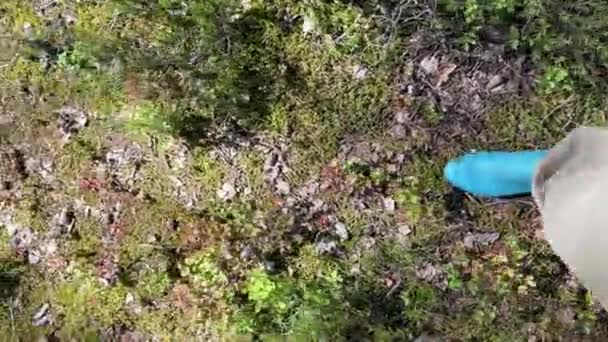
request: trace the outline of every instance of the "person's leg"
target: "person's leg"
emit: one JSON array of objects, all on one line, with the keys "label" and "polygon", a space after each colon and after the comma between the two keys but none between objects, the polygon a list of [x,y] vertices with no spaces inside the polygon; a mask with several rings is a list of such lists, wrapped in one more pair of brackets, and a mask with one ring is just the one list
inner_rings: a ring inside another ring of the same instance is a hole
[{"label": "person's leg", "polygon": [[579,279],[606,308],[608,304],[608,130],[593,128],[579,128],[572,132],[561,142],[553,148],[541,162],[535,173],[533,181],[533,195],[541,211],[544,228],[544,234],[553,249],[571,269]]}]

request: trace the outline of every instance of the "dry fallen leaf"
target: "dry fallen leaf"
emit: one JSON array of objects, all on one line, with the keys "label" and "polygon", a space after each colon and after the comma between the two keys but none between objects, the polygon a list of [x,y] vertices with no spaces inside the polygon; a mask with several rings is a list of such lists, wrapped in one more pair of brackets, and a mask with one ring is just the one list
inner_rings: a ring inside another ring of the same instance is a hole
[{"label": "dry fallen leaf", "polygon": [[436,77],[433,83],[435,87],[440,87],[441,85],[449,80],[449,76],[456,70],[457,66],[457,65],[450,63],[445,63],[440,66],[437,73]]},{"label": "dry fallen leaf", "polygon": [[476,233],[478,234],[469,233],[464,237],[463,242],[464,246],[468,249],[474,249],[490,245],[497,241],[500,237],[500,233],[496,232],[490,233]]},{"label": "dry fallen leaf", "polygon": [[490,78],[486,86],[486,90],[491,91],[495,90],[495,88],[497,88],[502,85],[505,81],[501,75],[500,74],[496,74]]}]

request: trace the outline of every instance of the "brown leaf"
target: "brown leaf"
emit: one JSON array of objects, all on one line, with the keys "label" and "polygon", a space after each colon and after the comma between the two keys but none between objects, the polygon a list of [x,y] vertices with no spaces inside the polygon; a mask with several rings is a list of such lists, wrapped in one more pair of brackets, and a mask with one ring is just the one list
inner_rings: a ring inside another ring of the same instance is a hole
[{"label": "brown leaf", "polygon": [[177,308],[185,312],[192,308],[194,305],[195,300],[188,286],[184,284],[178,284],[173,287],[171,297],[173,305]]},{"label": "brown leaf", "polygon": [[450,63],[443,63],[439,68],[436,76],[434,82],[433,82],[435,87],[440,87],[441,85],[449,80],[449,76],[456,70],[457,66],[457,65]]}]

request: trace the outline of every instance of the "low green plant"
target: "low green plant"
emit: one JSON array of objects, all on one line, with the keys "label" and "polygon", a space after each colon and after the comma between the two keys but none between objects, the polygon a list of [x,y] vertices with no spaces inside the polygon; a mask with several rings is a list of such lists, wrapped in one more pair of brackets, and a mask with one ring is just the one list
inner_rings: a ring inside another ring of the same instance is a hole
[{"label": "low green plant", "polygon": [[296,264],[297,269],[295,275],[290,277],[283,275],[270,275],[262,269],[256,269],[250,272],[243,290],[247,297],[247,303],[241,307],[236,317],[236,324],[242,333],[260,333],[274,335],[286,335],[307,340],[327,339],[337,335],[342,327],[346,324],[349,314],[344,298],[343,280],[338,269],[318,257],[312,248],[305,247]]},{"label": "low green plant", "polygon": [[124,301],[128,292],[126,287],[119,284],[108,287],[103,286],[95,276],[90,271],[80,270],[75,270],[70,280],[52,288],[52,305],[58,314],[64,317],[59,335],[67,337],[81,337],[95,335],[100,327],[106,326],[122,320],[126,314],[123,310]]},{"label": "low green plant", "polygon": [[256,269],[250,273],[245,290],[248,296],[248,300],[254,304],[254,310],[256,314],[261,312],[263,310],[270,310],[279,315],[286,313],[290,305],[289,300],[291,290],[289,285],[279,279],[273,280],[264,270]]},{"label": "low green plant", "polygon": [[[414,224],[418,222],[422,217],[423,213],[423,209],[420,198],[417,192],[414,188],[410,187],[405,187],[400,189],[395,193],[394,197],[396,202],[405,212],[410,222]],[[415,185],[416,180],[413,180]]]},{"label": "low green plant", "polygon": [[568,69],[558,66],[553,66],[546,69],[543,78],[539,82],[539,86],[541,91],[546,94],[558,91],[570,91],[572,88],[572,80],[570,77]]},{"label": "low green plant", "polygon": [[155,134],[155,135],[171,133],[171,113],[169,109],[152,102],[148,101],[139,104],[128,111],[128,118],[126,119],[125,126],[127,129],[136,133],[145,134]]},{"label": "low green plant", "polygon": [[186,258],[183,263],[179,266],[181,276],[189,280],[195,285],[197,290],[206,295],[216,298],[222,298],[230,294],[228,287],[228,279],[225,273],[218,267],[216,253],[210,250],[201,252]]},{"label": "low green plant", "polygon": [[523,1],[505,0],[494,1],[484,0],[442,0],[439,7],[441,20],[438,27],[452,31],[457,35],[461,46],[468,49],[484,40],[493,43],[505,43],[514,51],[531,55],[535,61],[545,65],[554,65],[547,68],[542,83],[543,89],[552,91],[563,86],[570,86],[570,82],[565,82],[569,75],[577,81],[586,85],[602,86],[591,75],[608,61],[608,51],[597,32],[601,32],[608,27],[603,19],[608,13],[608,4],[599,1],[577,2],[565,6],[550,0],[527,0]]},{"label": "low green plant", "polygon": [[403,302],[405,307],[404,311],[405,317],[409,325],[415,330],[422,328],[422,325],[425,324],[431,315],[433,306],[436,305],[439,299],[435,289],[429,285],[415,283],[411,285],[408,284],[404,290],[401,293],[400,297]]},{"label": "low green plant", "polygon": [[137,284],[137,289],[140,294],[143,298],[148,298],[153,299],[160,298],[164,296],[171,285],[171,280],[167,272],[161,271],[157,271],[147,270],[144,272],[140,273],[139,278]]},{"label": "low green plant", "polygon": [[89,52],[85,46],[81,44],[77,44],[67,51],[61,53],[58,57],[57,64],[62,68],[77,72],[83,70],[94,68],[97,62],[95,58],[90,51]]},{"label": "low green plant", "polygon": [[463,285],[463,281],[459,271],[456,268],[453,264],[448,264],[445,269],[447,275],[448,287],[450,289],[455,290],[459,290],[461,289]]}]

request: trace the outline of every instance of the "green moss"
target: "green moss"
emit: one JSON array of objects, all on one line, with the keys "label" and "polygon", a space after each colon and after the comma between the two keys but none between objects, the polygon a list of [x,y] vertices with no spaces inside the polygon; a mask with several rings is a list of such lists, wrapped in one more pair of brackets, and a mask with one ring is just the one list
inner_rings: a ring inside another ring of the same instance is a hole
[{"label": "green moss", "polygon": [[[113,31],[111,27],[111,21],[116,14],[116,11],[120,9],[112,2],[99,2],[99,4],[87,4],[83,3],[76,6],[76,17],[78,18],[73,29],[82,41],[88,42],[88,38],[100,35],[105,35],[106,39],[112,36]],[[104,39],[100,39],[99,42],[103,43]]]},{"label": "green moss", "polygon": [[256,214],[257,210],[267,210],[269,207],[267,202],[263,201],[257,204],[255,200],[248,200],[244,201],[236,201],[228,203],[217,201],[208,203],[208,209],[211,216],[219,221],[223,221],[228,224],[231,233],[242,237],[254,236],[259,232],[259,228],[255,224]]},{"label": "green moss", "polygon": [[226,273],[219,268],[216,252],[212,251],[204,251],[186,258],[179,266],[180,275],[192,282],[195,291],[200,294],[211,299],[212,301],[221,300],[229,300],[233,295],[228,285],[228,279]]},{"label": "green moss", "polygon": [[87,336],[96,336],[97,329],[124,320],[126,316],[123,307],[128,290],[120,284],[109,287],[104,287],[95,276],[85,271],[81,271],[77,269],[68,281],[58,284],[49,289],[48,298],[51,298],[53,307],[57,310],[58,314],[63,315],[63,325],[60,332],[60,336],[85,338]]},{"label": "green moss", "polygon": [[65,189],[67,193],[76,193],[80,191],[78,181],[88,177],[93,178],[94,164],[94,160],[100,153],[103,145],[100,136],[105,131],[87,127],[62,147],[58,147],[59,151],[57,158],[54,161],[57,172],[57,177],[66,180],[70,180]]},{"label": "green moss", "polygon": [[146,312],[134,319],[134,325],[138,330],[147,332],[154,335],[162,341],[170,341],[176,339],[187,339],[196,336],[196,329],[202,330],[204,327],[199,323],[192,319],[188,319],[182,314],[177,311],[165,309],[163,310],[157,310]]},{"label": "green moss", "polygon": [[9,248],[10,237],[7,230],[4,226],[0,226],[0,258],[5,258],[10,255],[10,246]]},{"label": "green moss", "polygon": [[419,110],[422,117],[427,124],[431,126],[436,126],[442,121],[444,116],[443,112],[436,108],[434,103],[430,101],[424,101],[420,106]]},{"label": "green moss", "polygon": [[165,134],[171,132],[170,119],[170,114],[165,107],[150,101],[146,101],[141,103],[130,109],[126,115],[127,117],[125,125],[127,130],[134,132],[132,133],[147,134],[155,133],[158,134]]},{"label": "green moss", "polygon": [[209,157],[208,151],[202,148],[198,148],[193,151],[194,160],[193,161],[194,174],[195,178],[204,188],[208,196],[214,195],[216,191],[221,188],[224,178],[228,172],[227,167],[217,160]]},{"label": "green moss", "polygon": [[[43,196],[36,197],[28,197],[24,200],[20,202],[15,212],[14,222],[24,227],[28,227],[38,232],[43,232],[47,230],[47,226],[50,219],[49,214],[45,208],[49,203],[50,199]],[[37,187],[37,184],[33,185]]]},{"label": "green moss", "polygon": [[267,125],[270,131],[278,135],[283,135],[288,133],[289,127],[289,114],[287,109],[281,104],[277,104],[271,108],[269,116]]},{"label": "green moss", "polygon": [[264,179],[264,164],[266,156],[260,152],[254,151],[241,154],[237,162],[242,167],[246,181],[251,191],[251,198],[255,198],[260,204],[267,202],[270,195],[269,187]]},{"label": "green moss", "polygon": [[18,0],[9,0],[1,2],[0,9],[8,13],[3,17],[10,18],[12,26],[12,30],[17,33],[22,33],[24,26],[26,23],[31,25],[35,33],[40,34],[43,30],[44,26],[41,18],[36,15],[32,6],[29,6]]},{"label": "green moss", "polygon": [[171,281],[167,272],[160,271],[158,272],[146,272],[139,280],[137,289],[141,296],[145,298],[158,298],[162,297],[170,286]]},{"label": "green moss", "polygon": [[421,329],[426,322],[430,319],[433,311],[433,307],[437,305],[439,300],[438,295],[433,287],[425,284],[415,284],[407,284],[405,289],[402,291],[400,296],[403,301],[406,308],[404,314],[409,324],[415,330]]},{"label": "green moss", "polygon": [[9,81],[15,82],[19,81],[24,82],[29,82],[35,84],[42,84],[46,78],[43,66],[39,63],[34,61],[27,60],[26,58],[20,57],[15,60],[15,61],[7,70],[3,72],[3,76]]},{"label": "green moss", "polygon": [[602,108],[604,100],[593,92],[585,96],[567,92],[541,97],[534,100],[508,102],[499,109],[489,115],[487,135],[492,136],[494,141],[499,141],[502,148],[521,149],[529,149],[535,147],[543,147],[548,148],[564,137],[567,131],[580,125],[602,126],[606,120],[606,115]]},{"label": "green moss", "polygon": [[[602,75],[606,57],[598,31],[603,33],[606,6],[594,0],[557,9],[549,0],[445,1],[438,3],[431,20],[420,4],[379,1],[355,2],[335,1],[253,0],[247,9],[245,1],[142,1],[136,0],[61,2],[45,16],[56,16],[70,8],[77,16],[74,26],[46,25],[30,4],[11,0],[0,3],[2,29],[22,39],[24,23],[31,23],[35,38],[58,49],[46,67],[38,60],[46,48],[17,39],[0,59],[2,110],[18,119],[14,131],[1,138],[10,144],[25,143],[35,154],[44,150],[55,160],[57,183],[51,188],[31,174],[16,198],[5,199],[17,209],[17,222],[44,234],[57,208],[79,199],[96,209],[118,197],[121,203],[119,251],[120,283],[109,288],[100,284],[92,271],[103,248],[104,226],[94,218],[77,217],[76,234],[60,238],[60,254],[72,263],[67,271],[50,275],[16,262],[4,229],[0,229],[0,277],[13,284],[17,273],[23,307],[12,316],[0,297],[0,326],[14,326],[29,341],[56,328],[60,337],[97,340],[100,332],[117,325],[149,334],[153,340],[186,340],[237,335],[250,340],[337,340],[364,336],[379,340],[413,340],[430,329],[448,339],[515,340],[526,338],[521,326],[531,321],[549,337],[600,331],[601,324],[587,296],[559,285],[561,265],[550,249],[527,236],[534,215],[513,203],[509,209],[464,197],[453,212],[449,211],[451,191],[441,175],[446,160],[468,149],[521,149],[550,147],[574,126],[605,123]],[[509,33],[505,56],[530,55],[537,77],[537,98],[508,97],[477,117],[485,129],[459,143],[440,144],[449,133],[452,117],[438,111],[430,100],[413,100],[424,127],[412,127],[413,135],[400,143],[385,136],[394,97],[400,97],[394,83],[416,67],[409,54],[439,31],[443,43],[464,62],[482,55],[487,25]],[[254,149],[240,148],[235,159],[228,161],[212,157],[216,141],[207,138],[226,128],[287,142],[290,186],[295,189],[324,170],[350,138],[371,141],[408,157],[399,176],[390,175],[380,166],[346,164],[337,180],[347,191],[321,190],[316,194],[348,228],[348,240],[336,241],[339,257],[317,253],[315,246],[322,239],[336,239],[334,231],[313,222],[307,230],[297,209],[278,208],[282,197],[273,195],[263,176],[265,155]],[[115,188],[89,189],[79,181],[92,177],[109,134],[138,143],[146,151],[134,192],[115,193]],[[55,110],[66,104],[85,108],[91,115],[89,125],[65,143],[56,142]],[[499,231],[502,238],[486,251],[470,251],[460,243],[462,229]],[[53,327],[31,328],[31,315],[49,299],[58,320]],[[448,284],[445,291],[415,275],[419,265],[430,261]],[[182,170],[167,166],[176,143],[188,145],[192,157]],[[197,192],[197,205],[187,209],[176,199],[173,175],[183,181],[182,191]],[[238,172],[237,186],[247,188],[229,201],[218,200],[216,191],[232,178]],[[576,323],[569,329],[548,312],[566,306],[576,311]],[[124,302],[128,292],[143,304],[141,314],[127,313]],[[354,195],[372,188],[370,207],[361,211]],[[395,226],[408,224],[413,232],[395,242]],[[382,196],[397,200],[396,211],[382,210]],[[264,260],[277,262],[271,273],[259,266]],[[247,245],[256,250],[251,257],[237,257]],[[454,52],[460,47],[476,53]]]},{"label": "green moss", "polygon": [[123,223],[128,229],[126,236],[124,236],[120,247],[121,262],[125,266],[129,265],[140,260],[147,260],[154,254],[167,248],[175,247],[179,245],[177,233],[168,225],[173,219],[180,225],[186,227],[192,222],[192,217],[187,214],[173,202],[165,198],[159,198],[157,203],[139,203],[133,207],[133,211],[123,218]]},{"label": "green moss", "polygon": [[250,306],[245,308],[236,315],[236,323],[240,332],[247,333],[262,331],[267,335],[278,334],[286,334],[307,340],[311,339],[328,338],[337,332],[339,327],[344,324],[343,317],[337,320],[335,314],[345,313],[340,303],[339,291],[341,280],[337,273],[331,273],[313,282],[306,282],[298,283],[288,278],[280,277],[272,277],[261,270],[254,270],[250,274],[244,290],[248,297]]},{"label": "green moss", "polygon": [[78,233],[81,236],[79,240],[68,242],[68,249],[73,256],[78,257],[83,257],[85,258],[97,255],[102,252],[103,245],[100,234],[101,234],[101,226],[97,226],[93,232],[89,227],[95,224],[91,222],[83,223],[79,220]]}]

